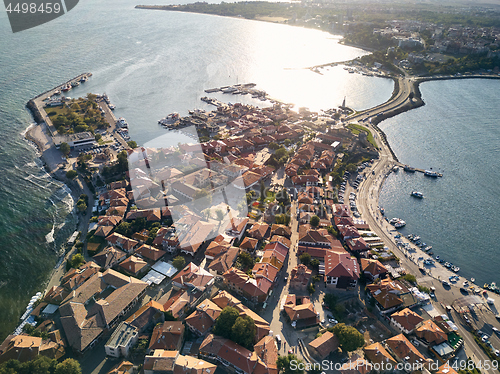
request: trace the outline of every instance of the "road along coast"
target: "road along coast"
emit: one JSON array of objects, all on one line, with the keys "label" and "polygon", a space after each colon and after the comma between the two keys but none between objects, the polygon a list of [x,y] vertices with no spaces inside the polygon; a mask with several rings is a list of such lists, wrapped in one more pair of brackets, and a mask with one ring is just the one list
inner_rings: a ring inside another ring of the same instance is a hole
[{"label": "road along coast", "polygon": [[[478,78],[499,79],[500,77],[493,76],[476,75],[472,76],[418,78],[399,78],[397,91],[389,101],[374,108],[353,114],[347,120],[377,131],[381,136],[375,138],[379,151],[379,158],[370,170],[366,171],[364,181],[360,184],[357,196],[358,208],[362,217],[370,227],[382,240],[385,244],[400,260],[400,264],[410,273],[417,277],[418,283],[429,288],[435,286],[435,294],[438,301],[434,306],[441,305],[443,313],[447,313],[444,306],[454,304],[455,300],[463,296],[459,289],[467,279],[460,277],[448,286],[442,284],[456,274],[437,262],[432,265],[425,265],[420,261],[431,256],[412,243],[407,249],[396,242],[397,229],[390,225],[380,211],[378,202],[380,192],[386,179],[396,166],[401,166],[389,145],[384,133],[377,126],[383,119],[388,118],[405,111],[424,105],[419,88],[420,83],[432,80],[457,79]],[[459,313],[452,313],[459,330],[460,335],[464,337],[466,354],[476,362],[487,362],[489,359],[483,351],[479,349],[468,331],[460,321]],[[494,308],[481,307],[481,312],[493,319],[496,312]],[[500,297],[492,292],[488,296],[500,303]],[[467,280],[476,290],[482,287],[473,284],[473,280]],[[411,243],[405,238],[399,238],[405,243]],[[485,370],[487,374],[494,370]],[[414,93],[410,100],[410,92]]]},{"label": "road along coast", "polygon": [[[51,89],[29,100],[26,106],[32,113],[35,123],[29,126],[24,134],[25,139],[35,146],[46,171],[51,177],[65,184],[69,189],[75,205],[81,194],[84,193],[89,197],[89,202],[93,204],[93,195],[87,187],[84,181],[78,177],[73,180],[66,179],[66,171],[67,161],[56,147],[52,138],[57,132],[53,125],[44,108],[47,99],[59,94],[64,90],[62,89],[74,82],[80,82],[91,77],[92,73],[87,72],[79,75],[58,86]],[[60,284],[60,280],[65,271],[66,262],[75,252],[74,248],[67,252],[61,257],[52,271],[50,277],[44,286],[43,295],[53,286]],[[85,233],[92,213],[88,213],[84,216],[78,216],[78,222],[76,230]]]}]

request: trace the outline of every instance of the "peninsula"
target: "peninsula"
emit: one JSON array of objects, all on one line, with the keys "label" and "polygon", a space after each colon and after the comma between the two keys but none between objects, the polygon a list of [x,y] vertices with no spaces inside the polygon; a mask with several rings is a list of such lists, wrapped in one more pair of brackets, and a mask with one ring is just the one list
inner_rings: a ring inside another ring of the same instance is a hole
[{"label": "peninsula", "polygon": [[[60,359],[66,350],[76,354],[85,373],[102,366],[108,370],[142,365],[147,371],[172,356],[172,370],[191,370],[193,360],[211,370],[228,367],[250,374],[259,371],[283,370],[292,358],[311,368],[326,357],[335,365],[345,361],[377,365],[373,351],[383,351],[390,363],[407,362],[438,372],[455,355],[464,366],[492,362],[483,372],[494,372],[495,351],[481,341],[482,325],[470,316],[481,309],[488,324],[499,325],[487,305],[499,302],[496,295],[457,298],[448,290],[461,288],[467,293],[482,295],[483,290],[433,259],[418,239],[401,237],[395,229],[402,219],[386,219],[378,206],[378,194],[386,176],[400,167],[377,124],[383,119],[424,104],[417,86],[422,80],[463,78],[459,76],[423,77],[396,75],[381,65],[376,74],[391,76],[397,82],[390,101],[357,113],[345,105],[316,113],[303,108],[297,112],[248,83],[205,90],[209,94],[218,90],[229,95],[250,94],[274,105],[265,109],[239,103],[229,104],[206,96],[202,99],[214,105],[214,111],[193,110],[188,117],[173,113],[158,122],[169,131],[194,131],[200,142],[155,148],[138,147],[128,138],[126,119],[114,117],[108,96],[91,94],[74,100],[60,95],[84,76],[79,76],[28,103],[39,123],[26,134],[38,145],[50,144],[42,154],[49,170],[73,187],[81,216],[80,224],[45,291],[33,303],[23,326],[1,346],[23,349],[20,339],[33,339],[44,332],[65,337],[65,342],[55,339]],[[345,66],[361,73],[371,67],[354,64]],[[400,352],[401,343],[412,353],[409,359]],[[0,363],[13,352],[0,351]],[[89,359],[99,353],[113,359]],[[499,77],[480,73],[466,77]],[[440,312],[428,314],[430,306]],[[411,317],[412,325],[403,323]]]}]

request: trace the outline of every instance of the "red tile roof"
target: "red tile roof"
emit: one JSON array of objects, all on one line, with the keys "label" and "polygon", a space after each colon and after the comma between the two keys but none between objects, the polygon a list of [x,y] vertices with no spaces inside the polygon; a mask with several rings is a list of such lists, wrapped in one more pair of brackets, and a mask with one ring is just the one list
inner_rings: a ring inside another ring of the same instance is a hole
[{"label": "red tile roof", "polygon": [[327,331],[319,337],[310,342],[309,345],[312,348],[318,353],[319,357],[323,359],[331,353],[336,351],[339,347],[339,343],[338,338],[331,332]]},{"label": "red tile roof", "polygon": [[405,329],[409,331],[413,331],[417,325],[423,321],[424,319],[416,313],[412,311],[408,308],[403,309],[403,310],[396,312],[391,315],[391,318],[399,324]]},{"label": "red tile roof", "polygon": [[158,260],[166,254],[166,252],[157,248],[153,247],[149,245],[143,244],[135,251],[135,255],[136,253],[144,258],[154,261]]},{"label": "red tile roof", "polygon": [[346,277],[355,280],[359,278],[360,271],[359,270],[359,266],[355,258],[351,258],[349,254],[344,253],[328,252],[325,257],[325,276],[336,277]]}]

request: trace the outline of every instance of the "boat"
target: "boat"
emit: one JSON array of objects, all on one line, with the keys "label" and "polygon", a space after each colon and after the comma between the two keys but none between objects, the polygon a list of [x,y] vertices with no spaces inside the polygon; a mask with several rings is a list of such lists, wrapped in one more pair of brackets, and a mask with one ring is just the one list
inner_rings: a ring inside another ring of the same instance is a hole
[{"label": "boat", "polygon": [[471,282],[474,283],[475,282],[475,278],[471,278]]},{"label": "boat", "polygon": [[425,170],[424,173],[425,176],[432,177],[436,178],[439,177],[439,174],[436,172],[429,170]]},{"label": "boat", "polygon": [[415,242],[419,241],[421,239],[420,236],[414,236],[411,240]]},{"label": "boat", "polygon": [[72,87],[70,85],[66,85],[64,86],[63,86],[61,90],[63,91],[61,92],[66,92],[70,90]]},{"label": "boat", "polygon": [[59,90],[55,90],[57,91],[54,91],[53,95],[60,95],[61,93],[61,91]]},{"label": "boat", "polygon": [[117,125],[121,127],[128,127],[128,124],[125,119],[126,118],[120,117],[117,122]]},{"label": "boat", "polygon": [[226,87],[221,89],[222,92],[225,93],[230,93],[234,92],[238,90],[236,87],[232,87],[233,86],[229,87]]},{"label": "boat", "polygon": [[452,271],[456,273],[460,271],[460,268],[456,266],[453,266],[451,269]]},{"label": "boat", "polygon": [[81,83],[84,83],[89,79],[85,76],[83,76],[80,80]]},{"label": "boat", "polygon": [[412,191],[411,194],[411,196],[422,199],[423,197],[424,199],[424,197],[423,193],[416,191]]},{"label": "boat", "polygon": [[379,209],[382,215],[385,215],[385,209],[382,207],[379,208]]},{"label": "boat", "polygon": [[209,89],[203,90],[207,93],[212,93],[217,92],[221,89],[217,88],[211,88],[213,89]]},{"label": "boat", "polygon": [[424,249],[424,251],[428,251],[432,249],[432,246],[426,246]]},{"label": "boat", "polygon": [[398,221],[394,224],[395,229],[396,228],[401,228],[405,226],[406,226],[406,222],[404,220],[400,220]]},{"label": "boat", "polygon": [[74,87],[81,85],[79,84],[81,83],[77,81],[73,81],[72,83],[71,81],[71,86]]},{"label": "boat", "polygon": [[[168,114],[167,116],[158,121],[158,123],[162,125],[166,125],[174,123],[175,121],[179,119],[179,113],[175,112]],[[193,112],[194,114],[194,111]]]},{"label": "boat", "polygon": [[115,106],[113,104],[109,104],[109,108],[110,110],[114,110],[115,108]]}]

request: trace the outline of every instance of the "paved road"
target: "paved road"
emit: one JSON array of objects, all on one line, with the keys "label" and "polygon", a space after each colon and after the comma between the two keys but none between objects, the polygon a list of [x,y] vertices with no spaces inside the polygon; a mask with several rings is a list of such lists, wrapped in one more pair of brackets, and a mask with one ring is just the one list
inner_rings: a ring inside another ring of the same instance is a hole
[{"label": "paved road", "polygon": [[292,202],[291,213],[291,225],[292,231],[291,242],[291,246],[288,257],[288,262],[283,265],[281,278],[267,302],[268,306],[262,316],[268,321],[275,336],[280,335],[282,342],[281,347],[278,348],[281,355],[285,355],[290,348],[294,349],[298,357],[302,358],[298,346],[298,335],[295,329],[292,328],[285,316],[280,313],[280,304],[282,299],[284,299],[289,292],[289,278],[285,283],[284,279],[297,264],[296,247],[298,240],[298,223],[296,218],[297,202]]},{"label": "paved road", "polygon": [[[427,274],[422,274],[419,270],[419,266],[418,261],[413,260],[405,255],[396,244],[393,235],[395,232],[394,228],[381,216],[377,205],[379,193],[384,180],[394,165],[394,162],[387,145],[380,141],[380,139],[376,139],[377,143],[381,149],[379,160],[375,161],[373,168],[374,174],[370,172],[366,174],[366,178],[360,185],[357,197],[357,205],[363,219],[367,222],[370,227],[401,260],[401,265],[418,278],[423,284],[432,285],[436,288],[435,294],[438,302],[433,303],[435,307],[445,313],[447,312],[441,307],[440,302],[446,305],[451,305],[455,299],[462,296],[457,286],[453,285],[445,289],[437,278],[438,277],[446,278],[444,274],[453,274],[440,265],[436,265],[436,269],[430,272],[431,277]],[[455,312],[452,319],[456,320],[459,331],[457,332],[464,338],[465,350],[468,356],[472,358],[476,363],[489,361],[489,359],[479,346],[475,342],[461,318]],[[487,370],[483,368],[483,373],[494,373],[496,370]],[[497,328],[500,328],[498,321],[495,321]]]},{"label": "paved road", "polygon": [[399,84],[399,89],[394,96],[390,100],[375,107],[362,111],[358,112],[347,118],[347,121],[357,121],[361,122],[371,117],[374,117],[380,113],[392,111],[410,102],[409,96],[412,89],[412,84],[413,78],[401,77],[397,79]]}]

